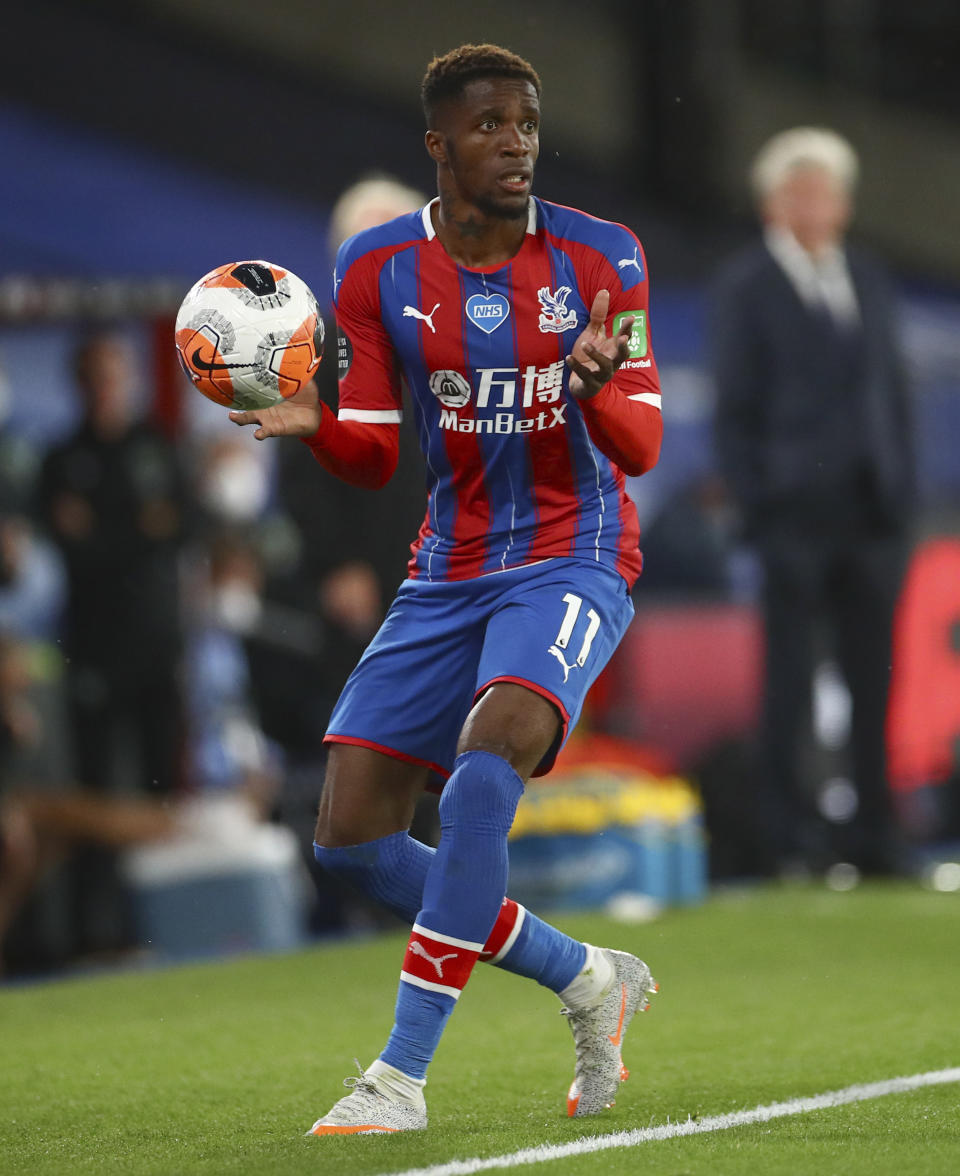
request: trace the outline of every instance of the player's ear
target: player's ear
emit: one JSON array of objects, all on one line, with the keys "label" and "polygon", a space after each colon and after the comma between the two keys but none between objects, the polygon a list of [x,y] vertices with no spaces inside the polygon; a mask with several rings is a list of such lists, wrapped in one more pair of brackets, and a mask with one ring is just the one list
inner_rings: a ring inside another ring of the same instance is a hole
[{"label": "player's ear", "polygon": [[427,151],[430,156],[436,163],[441,164],[447,163],[446,141],[442,132],[435,130],[428,130],[425,135],[425,143]]}]

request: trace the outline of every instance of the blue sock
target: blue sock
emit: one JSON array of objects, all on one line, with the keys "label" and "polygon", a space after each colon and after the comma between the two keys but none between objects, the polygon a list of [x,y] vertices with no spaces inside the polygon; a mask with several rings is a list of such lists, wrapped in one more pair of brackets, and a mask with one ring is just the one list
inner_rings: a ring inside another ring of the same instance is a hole
[{"label": "blue sock", "polygon": [[[403,831],[361,845],[331,848],[314,845],[315,859],[325,868],[412,925],[423,903],[424,885],[435,851]],[[505,953],[492,962],[503,970],[534,979],[557,994],[566,987],[585,965],[585,946],[521,908],[521,927],[513,943]]]},{"label": "blue sock", "polygon": [[386,1046],[380,1055],[381,1060],[414,1079],[425,1079],[427,1070],[438,1046],[444,1029],[456,1003],[456,998],[448,994],[430,992],[400,980],[395,1008],[395,1021]]},{"label": "blue sock", "polygon": [[480,750],[460,754],[439,803],[441,834],[438,849],[428,869],[423,892],[423,904],[415,922],[404,961],[395,1013],[395,1024],[381,1059],[413,1078],[423,1078],[454,1005],[498,917],[505,893],[508,871],[507,838],[524,784],[510,764],[500,757]]},{"label": "blue sock", "polygon": [[399,832],[359,845],[329,848],[314,844],[314,855],[317,862],[334,875],[341,878],[366,896],[378,902],[412,925],[422,904],[424,881],[435,851],[410,837],[407,832]]},{"label": "blue sock", "polygon": [[513,944],[497,965],[505,970],[531,978],[558,994],[571,983],[586,964],[586,946],[541,920],[525,910],[519,933]]}]

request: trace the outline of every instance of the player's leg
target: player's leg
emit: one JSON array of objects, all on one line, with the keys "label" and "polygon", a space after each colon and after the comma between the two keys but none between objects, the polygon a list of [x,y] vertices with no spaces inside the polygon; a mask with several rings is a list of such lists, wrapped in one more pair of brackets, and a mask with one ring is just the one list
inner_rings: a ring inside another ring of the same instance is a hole
[{"label": "player's leg", "polygon": [[[423,1089],[428,1066],[452,1008],[499,914],[507,883],[506,838],[523,785],[511,764],[483,750],[471,754],[487,758],[464,772],[459,761],[440,801],[441,839],[435,855],[422,847],[429,861],[424,876],[414,857],[405,864],[415,867],[405,878],[400,858],[418,846],[406,833],[427,769],[402,764],[367,748],[334,744],[316,835],[319,860],[372,895],[385,897],[390,906],[401,906],[414,898],[432,933],[415,923],[402,971],[393,1033],[383,1054],[352,1083],[354,1089],[312,1127],[313,1135],[340,1135],[376,1131],[412,1130],[427,1127]],[[553,740],[558,721],[551,705],[531,694],[534,713],[528,736],[515,758],[525,765],[538,762]],[[436,889],[447,887],[441,912],[435,913]],[[530,693],[518,686],[495,688],[518,694]],[[446,935],[440,928],[455,926],[460,935]],[[495,745],[509,751],[503,738]],[[434,980],[419,981],[426,971]]]},{"label": "player's leg", "polygon": [[[613,653],[634,613],[625,582],[611,570],[581,561],[558,561],[543,568],[512,594],[490,623],[477,683],[481,690],[489,683],[526,682],[530,690],[553,704],[562,720],[562,729],[533,774],[548,772],[560,747],[578,719],[586,693]],[[528,913],[514,940],[501,955],[502,966],[530,975],[559,995],[565,1006],[576,1047],[575,1077],[567,1096],[568,1114],[577,1116],[599,1112],[613,1101],[620,1081],[626,1074],[621,1061],[621,1043],[632,1016],[648,1006],[647,994],[657,989],[646,964],[632,956],[581,944]],[[482,715],[482,710],[473,711],[470,722]]]},{"label": "player's leg", "polygon": [[[402,589],[388,619],[349,682],[331,721],[332,738],[356,741],[331,745],[315,841],[317,863],[412,925],[422,905],[423,888],[435,851],[410,837],[407,831],[415,802],[431,766],[450,773],[460,729],[473,704],[481,643],[462,618],[471,613],[481,617],[498,597],[496,582],[478,583],[474,609],[463,608],[463,589],[444,585],[407,584]],[[523,907],[504,901],[483,957],[512,971],[542,979],[542,962],[538,955],[528,963],[522,947],[530,928]]]},{"label": "player's leg", "polygon": [[[412,921],[422,903],[423,885],[433,854],[408,836],[414,801],[432,769],[444,776],[452,767],[459,728],[471,704],[483,630],[483,611],[463,586],[407,580],[400,590],[383,626],[349,680],[331,718],[327,739],[332,742],[331,763],[317,830],[317,860]],[[377,1063],[353,1082],[353,1092],[339,1102],[311,1130],[318,1135],[413,1129],[427,1125],[421,1081]]]},{"label": "player's leg", "polygon": [[334,711],[327,734],[330,751],[315,840],[315,856],[320,865],[412,924],[421,904],[423,884],[433,852],[408,835],[416,799],[432,772],[446,775],[452,764],[460,725],[471,703],[482,628],[466,619],[448,585],[407,581],[401,588],[384,623],[346,685]]},{"label": "player's leg", "polygon": [[411,922],[421,902],[426,865],[421,865],[421,855],[432,856],[431,852],[408,835],[417,799],[424,789],[430,771],[425,766],[408,763],[359,745],[331,744],[314,840],[316,860],[327,870],[369,898]]},{"label": "player's leg", "polygon": [[322,846],[330,848],[348,847],[386,837],[409,828],[417,798],[425,787],[429,770],[425,766],[403,762],[391,756],[362,746],[335,743],[330,746],[315,835],[315,840]]},{"label": "player's leg", "polygon": [[[529,772],[549,749],[560,724],[553,706],[521,687],[507,684],[491,689],[490,695],[507,695],[506,703],[493,701],[498,714],[515,716],[496,734],[460,754],[440,801],[441,838],[420,884],[422,897],[402,968],[394,1028],[384,1051],[352,1084],[353,1090],[313,1126],[313,1135],[346,1134],[417,1129],[427,1126],[423,1093],[426,1071],[452,1009],[500,913],[507,882],[506,840],[524,784],[514,764]],[[391,761],[366,748],[335,746],[336,754],[329,795],[321,810],[316,841],[338,843],[320,847],[318,857],[329,865],[333,855],[354,857],[365,892],[372,893],[376,874],[361,863],[375,851],[378,856],[409,825],[416,796],[414,784],[422,784],[424,775],[407,771],[403,801],[392,799],[373,825],[366,814],[377,807],[391,787]],[[397,894],[395,866],[384,874],[390,896]],[[529,697],[529,706],[516,697],[521,694]],[[483,749],[486,745],[498,748],[498,754]],[[395,853],[403,853],[397,838]]]},{"label": "player's leg", "polygon": [[453,1008],[501,912],[507,879],[507,837],[524,784],[518,769],[529,774],[555,741],[560,722],[552,704],[517,684],[497,684],[474,709],[484,712],[477,723],[467,723],[472,735],[462,739],[454,769],[444,789],[439,808],[441,827],[440,843],[427,868],[422,901],[403,961],[393,1029],[383,1053],[352,1083],[354,1089],[313,1126],[316,1135],[408,1130],[427,1126],[423,1092],[428,1067]]},{"label": "player's leg", "polygon": [[[623,582],[613,574],[592,569],[585,578],[577,565],[545,578],[540,571],[519,581],[520,592],[507,592],[488,628],[484,650],[494,650],[488,663],[500,667],[470,713],[460,738],[458,759],[441,801],[441,842],[426,877],[423,904],[409,942],[398,995],[395,1025],[386,1049],[368,1073],[409,1096],[422,1083],[445,1024],[492,930],[511,904],[503,904],[507,872],[507,837],[525,779],[559,747],[565,722],[579,713],[583,695],[618,641],[632,612]],[[532,918],[523,941],[518,934],[500,955],[504,962],[524,955],[527,974],[535,974],[572,1001],[571,1021],[578,1050],[578,1072],[600,1069],[600,1081],[583,1081],[571,1099],[570,1113],[590,1113],[609,1103],[622,1074],[619,1047],[627,1020],[645,1001],[645,990],[653,984],[645,965],[631,957],[591,950]],[[572,585],[592,580],[595,592],[584,615],[585,628],[572,666],[565,663],[556,693],[558,649],[566,650],[576,624],[570,601],[582,606],[583,598],[561,590]],[[568,687],[571,668],[585,670]],[[610,1057],[597,1056],[600,1037]],[[606,617],[606,632],[597,636]]]},{"label": "player's leg", "polygon": [[[363,819],[367,809],[359,804],[352,816],[360,819],[346,831],[342,824],[345,814],[331,808],[326,791],[314,843],[315,858],[326,870],[412,925],[421,909],[424,886],[436,850],[411,836],[397,814],[397,829],[374,836]],[[550,927],[520,904],[505,897],[480,955],[480,961],[517,975],[530,978],[562,996],[569,981],[587,965],[587,948]],[[377,775],[392,805],[407,786],[404,781],[409,774],[414,799],[406,811],[410,812],[421,785],[412,781],[422,770],[382,755]],[[330,759],[354,761],[353,751],[376,759],[379,754],[368,750],[332,745]],[[344,773],[337,767],[334,774],[342,783],[338,793],[343,795]]]}]

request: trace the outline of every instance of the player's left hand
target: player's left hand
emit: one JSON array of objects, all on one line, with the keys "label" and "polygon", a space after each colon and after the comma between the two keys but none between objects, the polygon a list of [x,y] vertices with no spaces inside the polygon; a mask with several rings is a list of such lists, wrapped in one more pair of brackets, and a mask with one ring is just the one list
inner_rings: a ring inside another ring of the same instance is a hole
[{"label": "player's left hand", "polygon": [[595,395],[610,379],[627,358],[629,347],[629,340],[634,320],[632,316],[624,319],[616,336],[607,339],[605,332],[605,323],[609,310],[610,295],[608,290],[604,289],[598,292],[593,302],[590,313],[590,321],[578,338],[571,353],[566,359],[567,366],[571,369],[569,388],[571,394],[578,399],[587,399]]}]

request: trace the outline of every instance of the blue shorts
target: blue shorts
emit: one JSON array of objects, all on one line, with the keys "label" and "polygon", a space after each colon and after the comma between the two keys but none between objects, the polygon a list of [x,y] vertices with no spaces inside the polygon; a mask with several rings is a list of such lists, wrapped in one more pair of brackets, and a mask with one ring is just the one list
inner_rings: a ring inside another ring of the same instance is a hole
[{"label": "blue shorts", "polygon": [[533,774],[546,774],[580,715],[585,696],[620,641],[634,614],[626,582],[611,568],[582,559],[556,558],[468,580],[436,582],[405,579],[385,620],[350,677],[332,714],[325,741],[364,746],[428,768],[444,779],[451,773],[460,731],[476,699],[494,682],[516,682],[547,698],[556,708],[563,724],[558,739]]}]

